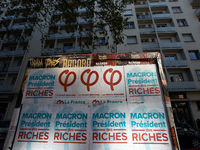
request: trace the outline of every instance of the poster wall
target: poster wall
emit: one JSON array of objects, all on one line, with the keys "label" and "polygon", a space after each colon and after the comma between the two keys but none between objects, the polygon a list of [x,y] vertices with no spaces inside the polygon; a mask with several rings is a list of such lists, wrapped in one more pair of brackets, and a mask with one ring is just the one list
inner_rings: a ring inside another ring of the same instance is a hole
[{"label": "poster wall", "polygon": [[23,107],[14,145],[14,149],[35,150],[53,150],[57,149],[70,150],[87,150],[85,149],[98,150],[108,149],[112,150],[116,149],[120,150],[123,149],[130,150],[134,149],[139,150],[151,150],[160,149],[167,150],[171,149],[171,145],[169,133],[166,119],[166,115],[163,109],[154,105],[140,104],[136,105],[133,103],[124,103],[122,104],[103,104],[73,105],[74,104],[66,105],[57,105],[56,107],[53,105],[30,105],[28,104]]},{"label": "poster wall", "polygon": [[101,66],[77,68],[57,68],[31,69],[27,78],[23,99],[23,105],[14,144],[14,149],[35,150],[52,150],[56,149],[67,150],[120,150],[124,149],[129,150],[157,150],[155,149],[172,150],[171,138],[161,89],[155,64],[149,65],[133,65],[111,66]]}]

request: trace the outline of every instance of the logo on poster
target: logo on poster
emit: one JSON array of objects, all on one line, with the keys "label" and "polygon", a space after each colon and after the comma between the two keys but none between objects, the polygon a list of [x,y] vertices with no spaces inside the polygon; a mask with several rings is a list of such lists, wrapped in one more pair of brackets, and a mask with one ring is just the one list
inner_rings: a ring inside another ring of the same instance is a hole
[{"label": "logo on poster", "polygon": [[[99,78],[99,76],[97,72],[95,71],[91,71],[90,69],[86,69],[86,70],[82,72],[81,77],[81,82],[85,85],[87,86],[87,91],[90,91],[90,86],[92,86],[97,83],[97,82]],[[96,79],[92,82],[90,82],[91,77],[94,73],[96,75]],[[86,83],[83,78],[86,73],[88,74],[88,77]]]},{"label": "logo on poster", "polygon": [[[103,80],[104,78],[105,83],[109,85],[112,91],[114,91],[114,86],[120,83],[122,79],[122,75],[120,71],[118,70],[113,70],[113,68],[110,68],[106,70],[103,75]],[[112,81],[114,80],[114,75],[116,74],[120,75],[119,76],[118,80],[116,82]],[[110,83],[106,78],[106,77],[109,72],[111,74],[110,79]]]},{"label": "logo on poster", "polygon": [[[63,87],[64,85],[64,91],[66,92],[67,91],[67,87],[72,85],[72,83],[73,85],[76,79],[76,73],[72,71],[71,72],[68,70],[64,70],[59,76],[59,82]],[[68,84],[68,80],[70,76],[71,74],[73,76],[73,80],[69,83]],[[64,82],[63,83],[62,78],[63,74],[66,74],[67,75]]]}]

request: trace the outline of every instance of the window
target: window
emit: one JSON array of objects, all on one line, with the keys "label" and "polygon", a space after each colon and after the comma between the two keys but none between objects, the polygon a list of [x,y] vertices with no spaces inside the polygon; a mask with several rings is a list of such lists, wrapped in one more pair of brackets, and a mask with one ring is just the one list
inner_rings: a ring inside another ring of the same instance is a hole
[{"label": "window", "polygon": [[200,55],[198,50],[193,50],[195,51],[189,51],[189,53],[190,59],[195,60],[200,59]]},{"label": "window", "polygon": [[185,19],[180,19],[182,20],[177,20],[178,26],[180,27],[184,26],[188,26],[188,25]]},{"label": "window", "polygon": [[196,70],[196,74],[199,81],[200,81],[200,70]]},{"label": "window", "polygon": [[172,93],[169,92],[170,99],[186,99],[187,98],[186,93],[179,92],[177,93],[172,92]]},{"label": "window", "polygon": [[176,13],[182,13],[182,11],[180,7],[172,7],[173,12]]},{"label": "window", "polygon": [[124,4],[127,5],[132,3],[129,1],[125,1]]},{"label": "window", "polygon": [[127,44],[133,44],[137,43],[137,40],[136,36],[128,36],[127,39]]},{"label": "window", "polygon": [[16,77],[13,77],[11,81],[11,85],[14,85],[16,80]]},{"label": "window", "polygon": [[185,42],[193,42],[194,40],[192,34],[182,34],[184,41]]},{"label": "window", "polygon": [[4,79],[0,79],[0,85],[4,85],[3,84]]},{"label": "window", "polygon": [[15,51],[15,47],[9,47],[9,51]]},{"label": "window", "polygon": [[196,101],[197,107],[199,111],[200,109],[200,101]]},{"label": "window", "polygon": [[134,28],[134,22],[128,22],[126,25],[126,29],[129,29]]},{"label": "window", "polygon": [[97,26],[97,30],[102,31],[100,30],[105,30],[105,26]]},{"label": "window", "polygon": [[177,60],[177,58],[176,54],[169,54],[165,55],[165,60],[168,61],[172,61]]},{"label": "window", "polygon": [[73,43],[68,43],[64,44],[64,46],[63,51],[66,52],[68,50],[73,48]]},{"label": "window", "polygon": [[22,62],[22,60],[19,60],[17,64],[17,66],[21,66]]},{"label": "window", "polygon": [[183,82],[183,77],[181,73],[176,73],[178,74],[171,74],[169,75],[170,77],[171,82]]},{"label": "window", "polygon": [[124,13],[125,16],[129,16],[132,15],[132,10],[130,8],[129,10],[125,10]]},{"label": "window", "polygon": [[141,39],[141,42],[144,43],[149,42],[149,39]]},{"label": "window", "polygon": [[2,71],[7,71],[9,67],[10,63],[5,63],[3,67]]},{"label": "window", "polygon": [[97,45],[105,45],[106,43],[105,38],[100,38],[97,43]]},{"label": "window", "polygon": [[157,24],[158,29],[159,28],[163,27],[167,27],[167,24]]}]

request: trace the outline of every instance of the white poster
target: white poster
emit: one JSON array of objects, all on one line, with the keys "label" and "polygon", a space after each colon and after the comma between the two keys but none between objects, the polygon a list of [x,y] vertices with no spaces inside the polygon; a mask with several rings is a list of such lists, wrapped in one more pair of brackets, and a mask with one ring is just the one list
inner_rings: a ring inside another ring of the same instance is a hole
[{"label": "white poster", "polygon": [[158,77],[155,65],[134,65],[132,66],[125,66],[125,79],[126,85],[127,101],[133,102],[152,103],[153,101],[156,102],[162,102],[161,99],[161,89],[160,89]]},{"label": "white poster", "polygon": [[33,105],[26,104],[23,106],[14,144],[14,150],[22,149],[25,150],[53,150],[57,149],[62,150],[108,150],[108,149],[112,150],[116,149],[120,150],[124,149],[129,150],[136,149],[141,150],[153,150],[158,149],[167,150],[171,150],[171,144],[166,116],[163,108],[153,105],[141,104],[135,105],[135,103],[124,103],[122,104],[97,104],[75,105]]},{"label": "white poster", "polygon": [[31,69],[28,76],[27,81],[26,87],[23,98],[23,103],[36,104],[50,104],[55,103],[54,99],[63,101],[63,99],[69,101],[73,100],[73,101],[89,99],[100,99],[98,98],[110,100],[114,98],[126,100],[123,67],[121,66],[97,67],[73,68],[63,68],[41,69]]}]

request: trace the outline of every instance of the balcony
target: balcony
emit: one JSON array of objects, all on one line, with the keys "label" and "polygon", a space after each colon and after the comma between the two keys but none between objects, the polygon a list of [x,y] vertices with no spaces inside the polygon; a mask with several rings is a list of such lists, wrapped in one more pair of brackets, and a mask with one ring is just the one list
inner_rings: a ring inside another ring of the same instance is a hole
[{"label": "balcony", "polygon": [[137,19],[151,19],[152,18],[151,15],[137,15]]},{"label": "balcony", "polygon": [[175,90],[180,89],[195,89],[196,87],[194,82],[192,81],[187,81],[185,82],[167,82],[167,85],[168,89],[174,90],[173,89]]},{"label": "balcony", "polygon": [[[69,38],[74,38],[78,36],[80,36],[80,34],[77,32],[71,33],[73,32],[69,33],[64,33],[58,34],[60,33],[54,34],[52,34],[47,37],[48,40],[60,39]],[[82,35],[82,37],[87,36],[89,32],[83,32],[81,33]]]},{"label": "balcony", "polygon": [[163,65],[166,67],[181,67],[188,66],[188,64],[187,60],[173,60],[175,61],[171,60],[169,61],[163,61]]},{"label": "balcony", "polygon": [[14,56],[23,56],[25,52],[26,51],[20,50],[22,51],[0,51],[0,57]]},{"label": "balcony", "polygon": [[1,85],[0,88],[0,93],[3,92],[13,92],[14,88],[14,85]]},{"label": "balcony", "polygon": [[154,28],[141,28],[139,29],[140,33],[150,33],[155,32]]},{"label": "balcony", "polygon": [[156,2],[152,3],[149,3],[150,6],[166,6],[168,4],[165,2]]},{"label": "balcony", "polygon": [[149,50],[154,49],[158,49],[159,47],[158,43],[142,43],[142,47],[145,51],[145,49],[151,49]]},{"label": "balcony", "polygon": [[47,48],[43,50],[42,49],[42,54],[44,55],[59,54],[65,54],[80,53],[84,53],[82,52],[87,53],[88,51],[88,53],[92,51],[92,46],[89,46],[89,48],[85,47],[82,49],[79,47],[72,47],[68,49],[65,50],[65,52],[63,48]]},{"label": "balcony", "polygon": [[155,18],[171,18],[171,14],[153,14],[152,17]]},{"label": "balcony", "polygon": [[19,72],[20,68],[20,66],[15,66],[17,67],[10,67],[8,68],[8,72]]},{"label": "balcony", "polygon": [[160,28],[156,28],[154,29],[158,32],[176,32],[176,30],[177,32],[176,27],[158,27]]},{"label": "balcony", "polygon": [[149,6],[146,4],[141,4],[139,5],[135,5],[136,10],[138,8],[147,8]]},{"label": "balcony", "polygon": [[161,42],[159,43],[161,48],[178,48],[182,47],[181,42]]}]

